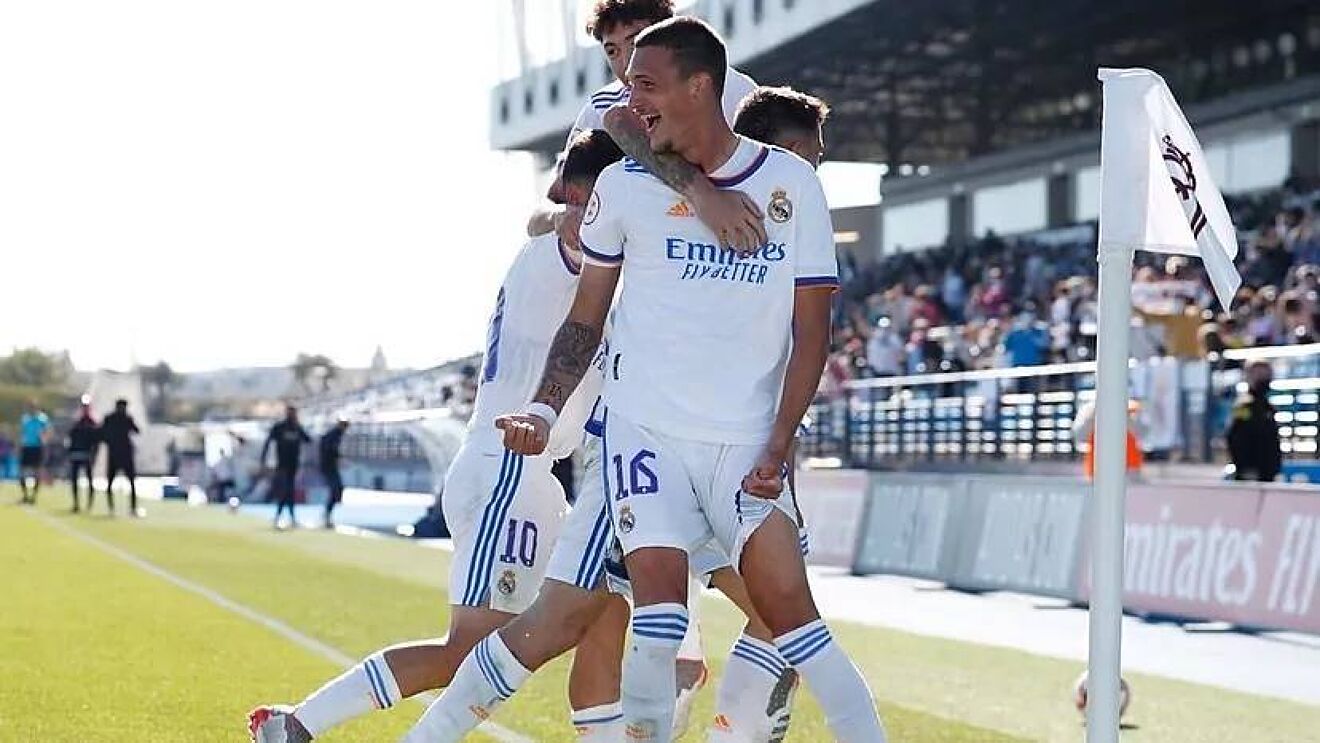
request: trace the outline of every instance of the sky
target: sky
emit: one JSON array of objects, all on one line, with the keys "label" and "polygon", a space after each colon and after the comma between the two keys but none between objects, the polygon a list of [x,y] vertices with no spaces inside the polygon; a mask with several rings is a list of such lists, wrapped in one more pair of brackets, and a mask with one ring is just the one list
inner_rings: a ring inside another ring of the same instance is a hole
[{"label": "sky", "polygon": [[[491,152],[488,143],[489,87],[516,66],[498,1],[231,0],[205,3],[170,0],[0,2],[0,354],[25,345],[70,352],[78,368],[123,368],[163,360],[182,371],[249,365],[286,365],[300,352],[326,354],[343,366],[366,366],[379,344],[392,367],[424,367],[480,350],[491,304],[538,195],[529,156]],[[528,44],[542,49],[587,41],[551,13]]]},{"label": "sky", "polygon": [[480,349],[486,317],[504,269],[519,246],[526,213],[536,202],[529,158],[490,152],[487,142],[488,91],[496,76],[493,4],[397,0],[387,3],[310,0],[230,0],[220,3],[135,0],[76,2],[0,2],[0,273],[0,354],[17,345],[70,350],[78,367],[122,367],[164,359],[180,370],[289,363],[299,351],[325,353],[346,366],[365,366],[379,343],[393,366],[426,366]]}]

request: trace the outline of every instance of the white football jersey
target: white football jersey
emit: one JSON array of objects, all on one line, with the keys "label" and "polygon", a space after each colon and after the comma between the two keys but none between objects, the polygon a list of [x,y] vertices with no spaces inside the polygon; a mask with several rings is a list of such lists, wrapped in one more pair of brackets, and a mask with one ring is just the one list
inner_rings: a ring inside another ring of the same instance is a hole
[{"label": "white football jersey", "polygon": [[[469,422],[469,440],[487,452],[503,452],[502,433],[494,427],[495,417],[520,411],[533,399],[540,381],[550,345],[570,309],[577,287],[579,273],[568,260],[554,233],[530,239],[515,258],[504,279],[488,326],[487,341],[473,414]],[[570,398],[552,431],[547,453],[555,459],[569,455],[580,441],[583,427],[599,389],[599,374],[588,374],[584,382]]]},{"label": "white football jersey", "polygon": [[740,189],[760,205],[766,214],[767,244],[747,258],[720,247],[716,238],[681,197],[630,159],[611,165],[601,175],[586,209],[581,232],[585,259],[597,265],[622,266],[621,287],[614,315],[604,389],[605,402],[627,420],[682,438],[724,444],[761,444],[768,438],[778,404],[790,344],[795,287],[838,284],[831,218],[820,182],[811,166],[794,154],[741,137],[734,155],[709,177],[717,187]]},{"label": "white football jersey", "polygon": [[[573,137],[582,131],[604,128],[602,115],[613,105],[630,102],[631,88],[616,80],[601,88],[592,95],[580,112],[570,132],[564,148],[566,150]],[[758,86],[752,78],[733,67],[729,67],[726,72],[725,83],[722,104],[726,119],[732,127],[740,102]]]}]

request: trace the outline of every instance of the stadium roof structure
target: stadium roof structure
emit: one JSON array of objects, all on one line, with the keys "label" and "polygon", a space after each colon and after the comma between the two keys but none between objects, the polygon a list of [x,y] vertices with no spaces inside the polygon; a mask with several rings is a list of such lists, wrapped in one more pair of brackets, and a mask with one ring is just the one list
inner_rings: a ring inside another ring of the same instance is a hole
[{"label": "stadium roof structure", "polygon": [[[1313,0],[954,0],[723,0],[720,4],[698,0],[693,7],[727,36],[735,63],[764,84],[788,84],[824,97],[833,106],[829,159],[939,166],[1096,129],[1100,106],[1096,67],[1149,67],[1163,74],[1184,107],[1320,75],[1320,3]],[[499,84],[492,93],[492,142],[497,148],[557,152],[584,93],[609,77],[596,49],[582,50],[557,63],[525,71],[520,79]]]},{"label": "stadium roof structure", "polygon": [[1320,73],[1320,3],[1297,0],[1180,0],[1161,2],[1141,0],[949,0],[938,1],[876,0],[739,65],[760,81],[791,85],[826,98],[832,107],[830,159],[940,165],[1096,128],[1101,114],[1096,67],[1150,67],[1164,75],[1184,105],[1209,101],[1229,94]]}]

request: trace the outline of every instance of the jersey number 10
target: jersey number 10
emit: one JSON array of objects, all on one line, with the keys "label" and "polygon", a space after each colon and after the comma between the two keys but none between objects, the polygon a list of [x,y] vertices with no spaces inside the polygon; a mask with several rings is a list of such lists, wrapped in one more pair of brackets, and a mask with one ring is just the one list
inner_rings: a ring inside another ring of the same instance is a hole
[{"label": "jersey number 10", "polygon": [[538,530],[536,524],[531,521],[521,521],[511,518],[508,522],[504,549],[499,558],[500,562],[508,564],[519,562],[526,567],[531,568],[535,563],[538,540]]}]

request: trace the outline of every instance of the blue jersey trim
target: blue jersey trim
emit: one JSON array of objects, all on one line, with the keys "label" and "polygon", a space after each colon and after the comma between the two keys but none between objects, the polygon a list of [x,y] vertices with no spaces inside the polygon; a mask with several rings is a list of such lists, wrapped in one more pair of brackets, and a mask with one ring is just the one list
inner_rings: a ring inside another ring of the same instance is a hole
[{"label": "blue jersey trim", "polygon": [[610,255],[598,252],[592,249],[584,243],[581,246],[584,254],[596,261],[612,265],[622,264],[624,257],[622,251],[617,255]]},{"label": "blue jersey trim", "polygon": [[577,277],[581,271],[581,266],[574,266],[567,253],[562,240],[557,240],[557,243],[559,255],[566,269],[572,275]]},{"label": "blue jersey trim", "polygon": [[726,178],[710,177],[711,184],[719,188],[729,188],[738,185],[753,175],[765,162],[768,158],[770,150],[762,146],[760,152],[749,166],[741,172],[731,177]]}]

